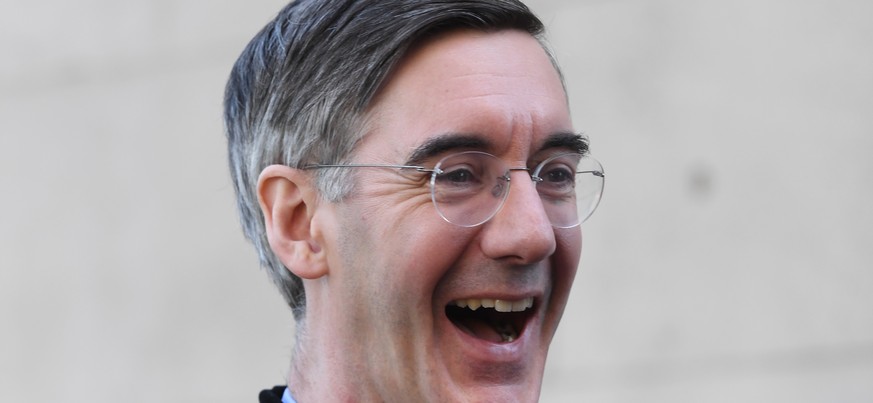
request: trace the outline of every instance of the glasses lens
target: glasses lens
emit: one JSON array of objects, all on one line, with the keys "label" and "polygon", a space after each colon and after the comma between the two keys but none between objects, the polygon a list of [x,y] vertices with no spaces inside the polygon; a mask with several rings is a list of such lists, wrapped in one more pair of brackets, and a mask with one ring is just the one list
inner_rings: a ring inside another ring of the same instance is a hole
[{"label": "glasses lens", "polygon": [[439,214],[447,221],[454,224],[467,227],[479,225],[490,219],[499,209],[506,198],[509,186],[506,176],[508,169],[498,158],[482,152],[470,151],[448,156],[438,163],[431,178],[432,197]]},{"label": "glasses lens", "polygon": [[604,182],[604,175],[602,167],[594,158],[576,153],[567,153],[550,158],[540,164],[534,174],[543,180],[537,183],[537,189],[543,202],[543,206],[553,226],[560,228],[570,228],[578,225],[585,220],[594,212],[601,198]]}]

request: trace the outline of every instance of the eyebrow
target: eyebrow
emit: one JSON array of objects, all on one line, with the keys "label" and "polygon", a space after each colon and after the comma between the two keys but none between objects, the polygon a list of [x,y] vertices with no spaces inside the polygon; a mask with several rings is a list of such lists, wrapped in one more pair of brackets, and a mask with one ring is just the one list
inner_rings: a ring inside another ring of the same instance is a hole
[{"label": "eyebrow", "polygon": [[584,155],[587,155],[589,151],[589,140],[584,134],[571,132],[559,132],[548,136],[540,148],[540,151],[556,148],[565,148],[570,149]]},{"label": "eyebrow", "polygon": [[433,157],[444,153],[448,151],[462,149],[482,149],[487,150],[491,148],[491,143],[487,140],[478,135],[459,133],[448,133],[430,139],[414,149],[406,163],[408,165],[418,165]]},{"label": "eyebrow", "polygon": [[[464,149],[490,150],[492,146],[491,142],[481,136],[464,133],[448,133],[431,138],[421,145],[415,148],[404,165],[418,165],[431,158],[449,151]],[[588,153],[589,145],[588,137],[581,133],[569,132],[558,132],[548,136],[539,149],[540,152],[550,149],[559,148],[571,149],[584,155]]]}]

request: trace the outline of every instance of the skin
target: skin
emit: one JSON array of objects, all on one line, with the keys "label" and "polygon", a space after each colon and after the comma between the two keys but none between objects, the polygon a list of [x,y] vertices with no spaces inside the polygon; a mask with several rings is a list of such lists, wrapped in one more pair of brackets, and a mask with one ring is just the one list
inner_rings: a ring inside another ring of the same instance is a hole
[{"label": "skin", "polygon": [[[356,179],[356,190],[339,204],[321,201],[310,181],[311,172],[272,165],[262,173],[258,190],[272,248],[288,267],[304,280],[308,307],[299,350],[288,381],[298,401],[537,401],[547,352],[563,311],[580,257],[581,229],[554,229],[549,222],[528,173],[513,170],[511,191],[501,211],[484,225],[466,229],[446,222],[435,212],[426,182],[418,175],[380,168],[349,169]],[[455,138],[459,133],[483,143],[430,155],[417,163],[430,167],[446,154],[469,149],[488,151],[514,167],[530,167],[558,150],[542,149],[545,140],[556,133],[573,132],[566,97],[558,75],[540,44],[526,32],[509,30],[496,32],[452,31],[420,45],[409,54],[379,94],[370,111],[367,133],[352,157],[355,163],[404,164],[417,149],[436,138]],[[444,308],[452,301],[464,298],[520,299],[534,296],[533,316],[518,339],[510,343],[492,343],[464,333],[448,320]]]}]

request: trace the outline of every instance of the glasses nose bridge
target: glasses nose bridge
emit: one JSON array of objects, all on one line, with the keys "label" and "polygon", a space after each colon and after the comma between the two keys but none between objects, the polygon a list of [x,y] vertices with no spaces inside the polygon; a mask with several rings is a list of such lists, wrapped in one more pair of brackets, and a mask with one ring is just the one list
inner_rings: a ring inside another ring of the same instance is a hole
[{"label": "glasses nose bridge", "polygon": [[511,181],[509,174],[514,171],[523,171],[528,173],[528,175],[532,181],[537,182],[541,181],[541,179],[533,175],[533,174],[530,168],[524,167],[509,167],[505,170],[507,170],[506,175],[507,180]]},{"label": "glasses nose bridge", "polygon": [[[525,167],[508,167],[507,170],[506,177],[507,181],[511,185],[512,181],[510,175],[514,171],[522,171],[527,173],[536,190],[536,185],[540,182],[542,182],[542,178],[535,175],[533,170],[529,168]],[[512,186],[509,187],[511,193]]]},{"label": "glasses nose bridge", "polygon": [[[537,183],[542,181],[542,179],[534,175],[532,170],[527,167],[508,167],[506,170],[506,175],[505,177],[509,186],[507,190],[508,194],[506,195],[506,199],[510,198],[514,188],[516,188],[514,192],[519,192],[518,187],[522,184],[516,184],[516,186],[512,186],[513,182],[510,174],[515,171],[521,171],[527,173],[527,177],[531,180],[533,186],[533,190],[537,196],[537,200],[542,201],[536,188]],[[504,205],[506,201],[505,199]]]}]

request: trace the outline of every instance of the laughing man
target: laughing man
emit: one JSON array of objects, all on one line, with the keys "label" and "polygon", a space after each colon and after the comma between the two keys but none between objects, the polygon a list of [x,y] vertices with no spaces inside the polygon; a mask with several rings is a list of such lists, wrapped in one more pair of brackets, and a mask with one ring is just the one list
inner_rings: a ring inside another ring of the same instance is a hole
[{"label": "laughing man", "polygon": [[574,130],[560,71],[541,39],[543,25],[523,4],[513,0],[299,0],[288,5],[250,42],[235,65],[226,88],[225,113],[230,163],[244,230],[295,315],[297,336],[287,386],[261,392],[261,402],[378,402],[537,401],[548,348],[560,320],[579,262],[582,238],[579,224],[593,212],[600,198],[604,177],[600,164],[589,155],[587,139]]}]

